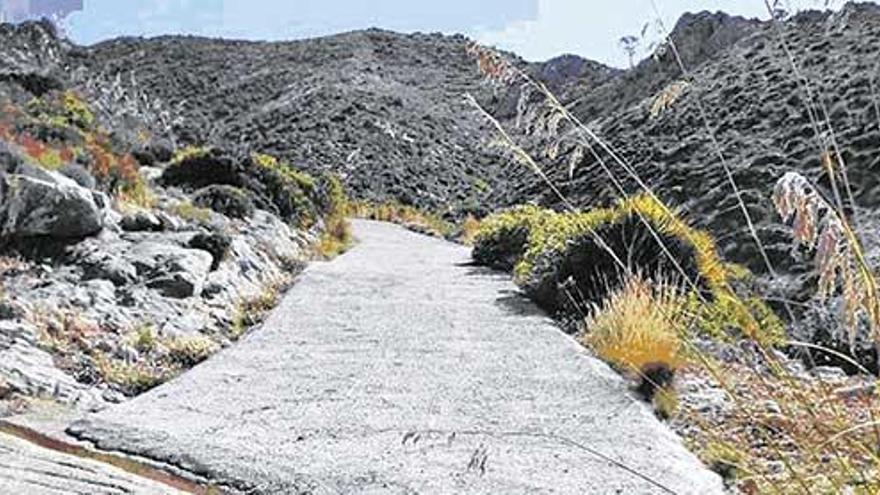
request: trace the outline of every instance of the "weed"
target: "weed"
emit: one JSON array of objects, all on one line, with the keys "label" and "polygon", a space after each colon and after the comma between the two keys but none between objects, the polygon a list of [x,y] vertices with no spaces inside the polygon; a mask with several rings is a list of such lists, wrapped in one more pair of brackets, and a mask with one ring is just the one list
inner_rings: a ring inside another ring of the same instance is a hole
[{"label": "weed", "polygon": [[268,283],[264,288],[262,292],[254,297],[244,299],[238,303],[232,319],[230,330],[230,338],[237,339],[244,335],[248,329],[260,324],[271,310],[277,305],[282,287],[286,284],[286,280],[280,280],[274,282]]},{"label": "weed", "polygon": [[134,330],[134,340],[133,345],[138,351],[148,353],[154,351],[157,345],[157,340],[154,328],[151,324],[143,324]]},{"label": "weed", "polygon": [[208,223],[211,218],[211,210],[209,209],[196,206],[191,201],[182,201],[177,203],[172,207],[171,212],[182,219],[192,222],[203,224]]},{"label": "weed", "polygon": [[118,387],[125,394],[131,396],[138,395],[151,389],[165,382],[172,376],[170,371],[144,363],[129,363],[111,358],[97,350],[91,355],[95,368],[105,381]]},{"label": "weed", "polygon": [[218,348],[216,343],[208,337],[200,336],[194,337],[177,337],[163,341],[163,346],[167,349],[170,359],[174,362],[186,368],[192,367],[204,361],[216,352]]}]

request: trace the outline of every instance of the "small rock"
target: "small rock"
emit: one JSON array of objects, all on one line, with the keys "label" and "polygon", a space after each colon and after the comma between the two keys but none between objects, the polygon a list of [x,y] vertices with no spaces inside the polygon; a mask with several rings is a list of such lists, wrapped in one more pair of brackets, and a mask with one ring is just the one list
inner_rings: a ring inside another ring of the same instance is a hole
[{"label": "small rock", "polygon": [[175,232],[180,230],[184,227],[184,223],[179,219],[163,211],[157,211],[156,216],[161,222],[163,226],[163,230]]},{"label": "small rock", "polygon": [[830,366],[815,366],[810,371],[814,377],[826,380],[840,380],[845,379],[847,375],[844,370],[838,367]]},{"label": "small rock", "polygon": [[765,412],[769,414],[776,415],[782,414],[781,408],[778,403],[772,400],[766,400],[763,405]]},{"label": "small rock", "polygon": [[162,231],[166,226],[161,219],[151,212],[144,210],[137,211],[123,216],[120,222],[120,226],[124,231],[131,232],[149,231],[154,232]]},{"label": "small rock", "polygon": [[115,390],[107,388],[109,389],[104,390],[101,396],[105,401],[111,403],[116,404],[124,402],[126,399],[125,395]]}]

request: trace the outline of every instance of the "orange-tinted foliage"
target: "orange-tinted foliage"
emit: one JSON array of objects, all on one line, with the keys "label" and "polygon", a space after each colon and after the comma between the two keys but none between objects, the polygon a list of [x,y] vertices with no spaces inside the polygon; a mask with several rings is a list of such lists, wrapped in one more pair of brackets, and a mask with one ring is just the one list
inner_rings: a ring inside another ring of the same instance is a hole
[{"label": "orange-tinted foliage", "polygon": [[75,157],[73,150],[69,147],[64,147],[59,151],[59,155],[62,161],[67,162],[72,162]]},{"label": "orange-tinted foliage", "polygon": [[132,184],[138,181],[139,177],[138,170],[138,164],[131,154],[125,154],[118,162],[117,168],[118,170],[118,175],[124,184]]},{"label": "orange-tinted foliage", "polygon": [[113,157],[100,146],[91,143],[87,145],[87,149],[92,158],[92,164],[91,171],[94,176],[100,180],[105,180],[109,177],[113,164]]},{"label": "orange-tinted foliage", "polygon": [[47,146],[33,137],[29,133],[24,133],[18,137],[18,143],[29,157],[39,160],[47,150]]}]

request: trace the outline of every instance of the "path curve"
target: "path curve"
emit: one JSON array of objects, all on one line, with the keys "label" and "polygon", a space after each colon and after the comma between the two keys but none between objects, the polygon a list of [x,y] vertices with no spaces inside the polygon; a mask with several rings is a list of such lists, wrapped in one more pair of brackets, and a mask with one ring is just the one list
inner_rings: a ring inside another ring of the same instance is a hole
[{"label": "path curve", "polygon": [[621,378],[564,334],[531,304],[520,297],[508,276],[470,266],[468,249],[379,222],[356,221],[354,226],[359,245],[333,262],[312,264],[261,329],[174,381],[137,398],[74,424],[69,432],[96,442],[100,448],[127,452],[174,464],[239,490],[260,493],[466,493],[483,494],[549,493],[642,494],[650,493],[721,494],[721,479],[704,468],[645,406],[631,396]]}]

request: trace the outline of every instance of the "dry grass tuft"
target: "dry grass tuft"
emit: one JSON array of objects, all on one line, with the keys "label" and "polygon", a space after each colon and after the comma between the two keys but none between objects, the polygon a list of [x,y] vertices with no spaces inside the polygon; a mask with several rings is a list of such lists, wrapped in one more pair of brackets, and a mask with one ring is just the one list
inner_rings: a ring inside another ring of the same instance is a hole
[{"label": "dry grass tuft", "polygon": [[675,81],[669,85],[656,95],[652,102],[649,115],[653,118],[659,117],[662,113],[671,108],[691,85],[686,81]]},{"label": "dry grass tuft", "polygon": [[251,328],[263,322],[268,314],[277,304],[283,287],[287,284],[287,280],[282,279],[266,285],[261,293],[253,297],[242,299],[237,306],[232,322],[230,330],[230,337],[234,340],[240,338]]},{"label": "dry grass tuft", "polygon": [[187,368],[192,367],[206,360],[218,350],[218,345],[210,338],[203,336],[193,336],[189,337],[178,337],[166,340],[162,343],[168,353],[169,358],[175,363]]},{"label": "dry grass tuft", "polygon": [[467,215],[461,223],[457,237],[457,240],[461,243],[469,246],[474,244],[481,227],[481,222],[475,217],[471,215]]},{"label": "dry grass tuft", "polygon": [[659,366],[674,372],[684,363],[682,337],[686,332],[690,321],[686,316],[687,301],[678,288],[662,282],[654,282],[637,275],[627,279],[621,289],[614,292],[601,304],[593,306],[592,311],[585,324],[580,340],[595,351],[600,357],[621,369],[639,374],[650,367]]},{"label": "dry grass tuft", "polygon": [[187,200],[176,203],[171,209],[171,213],[186,221],[202,224],[208,223],[211,218],[211,209],[199,207]]},{"label": "dry grass tuft", "polygon": [[328,205],[327,212],[324,219],[324,229],[314,249],[316,254],[324,259],[332,259],[350,248],[354,240],[348,217],[351,207],[344,187],[338,177],[330,175],[323,178],[327,189],[326,193]]}]

